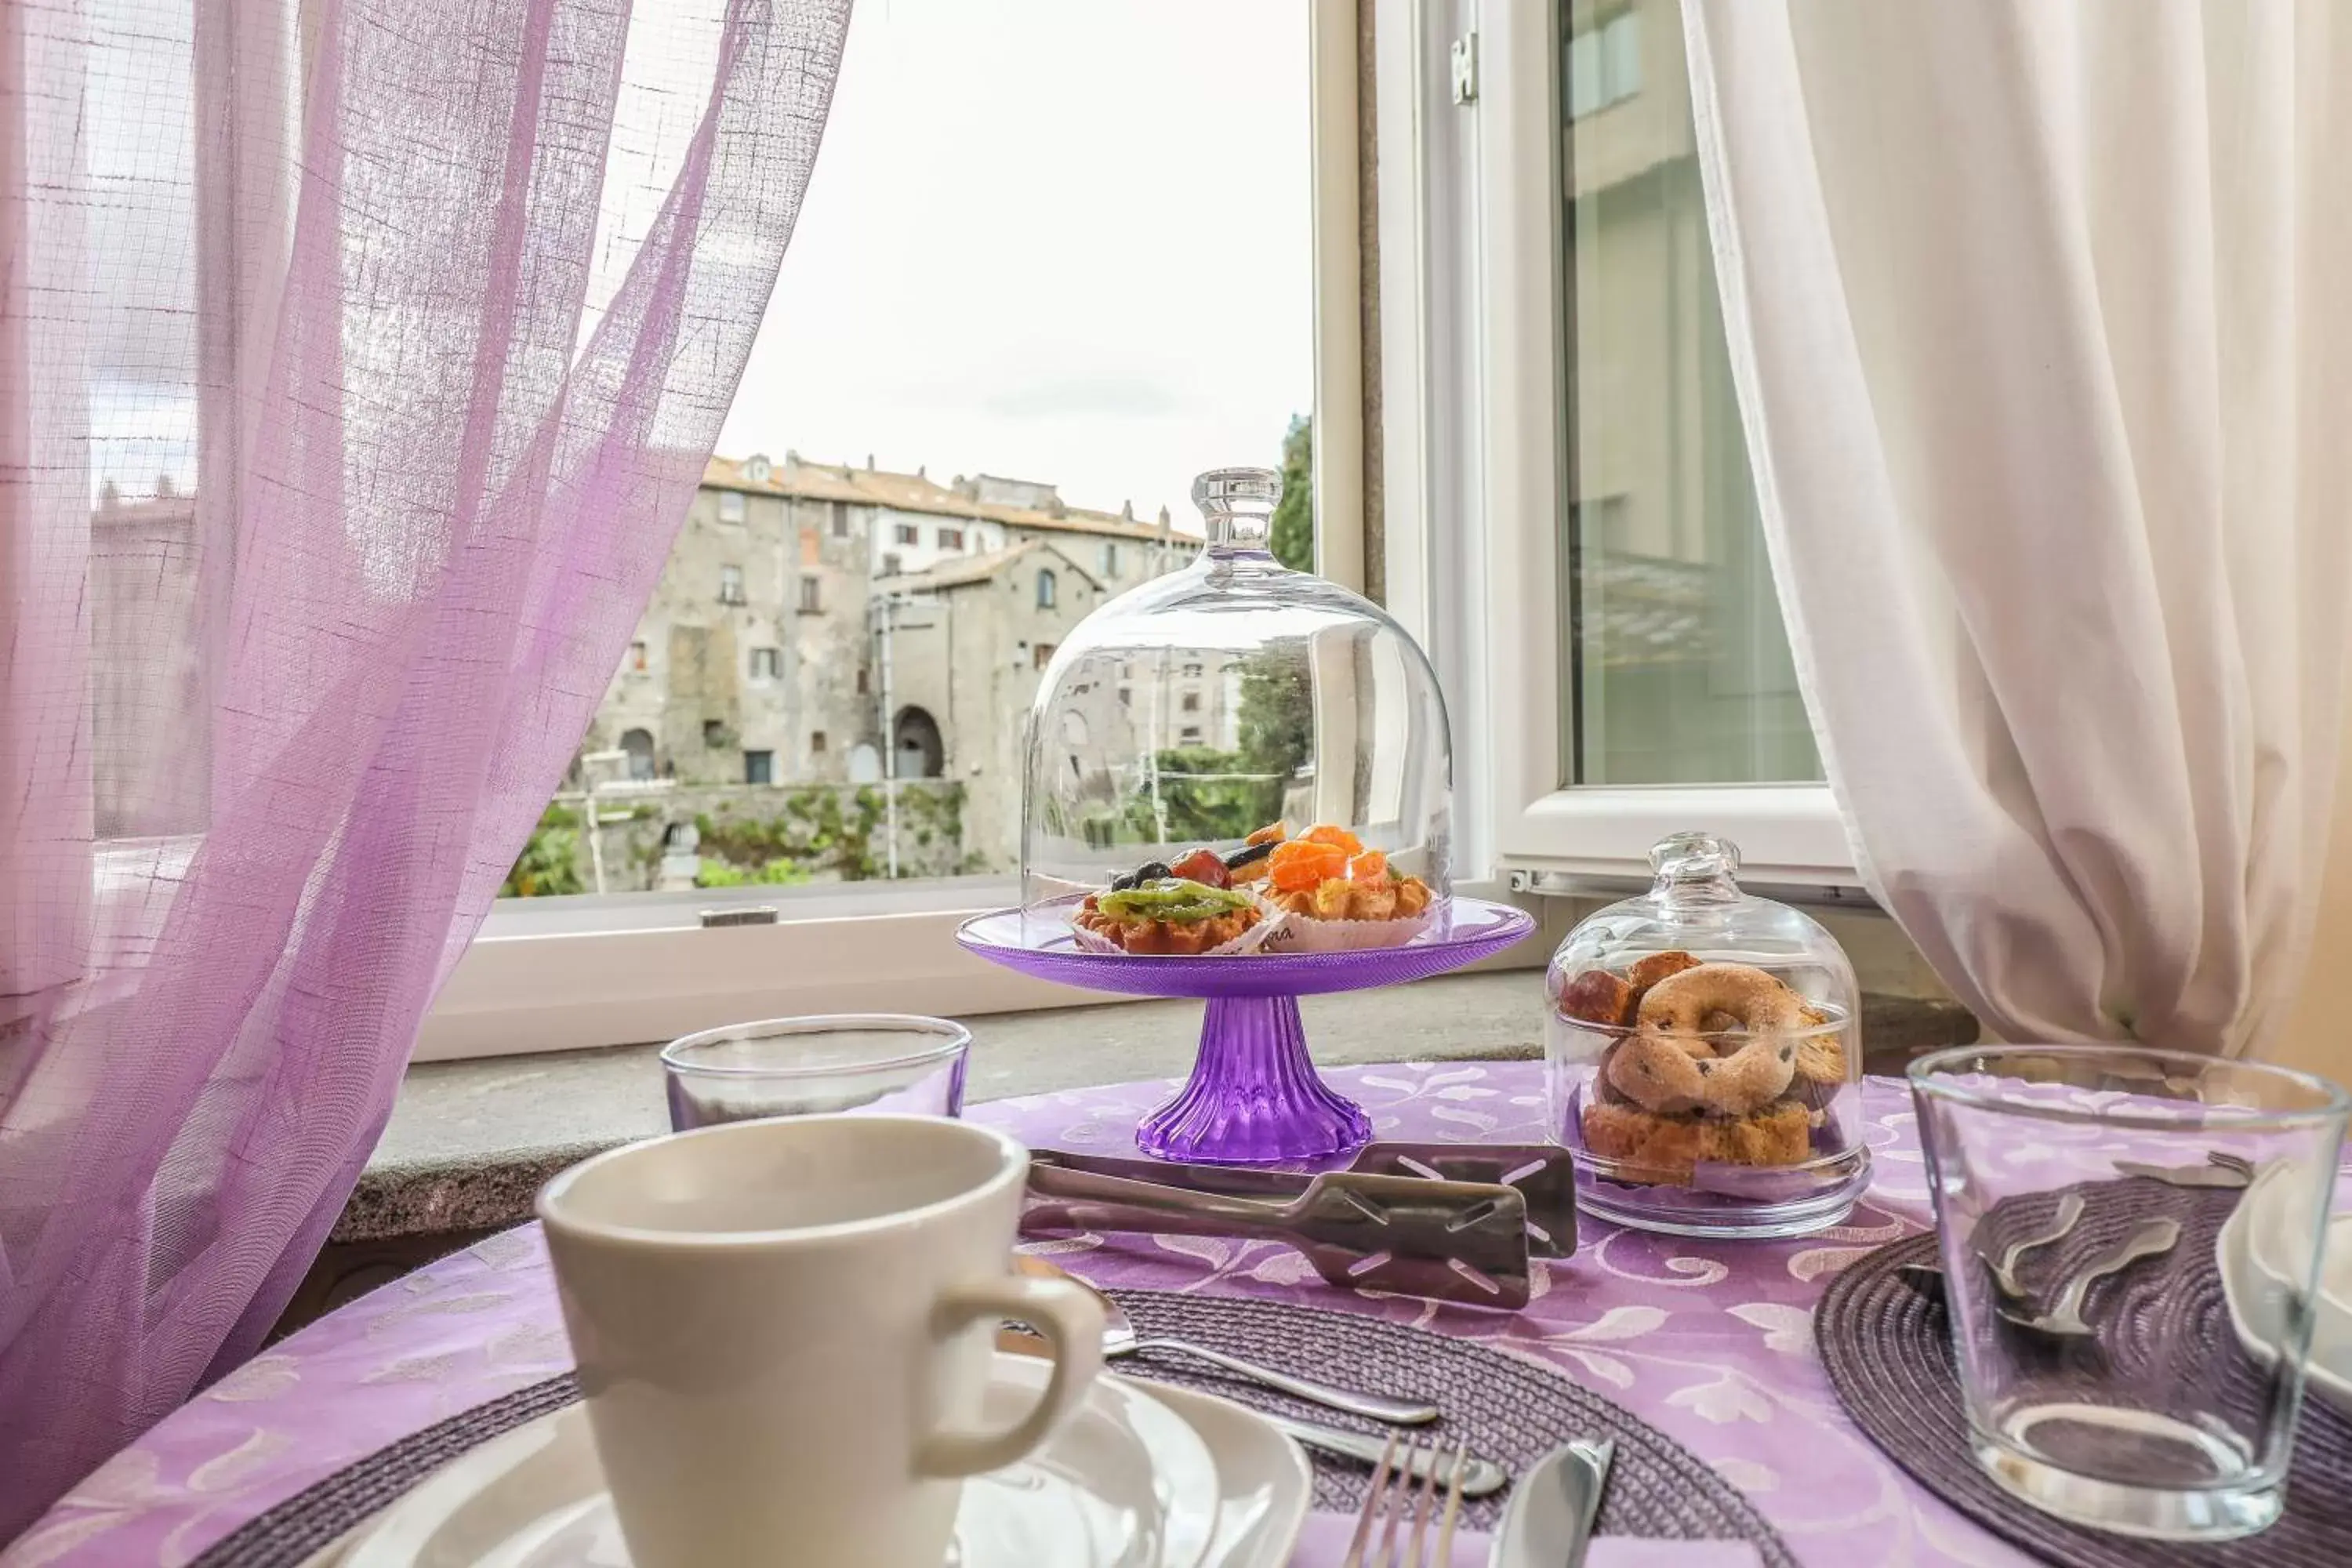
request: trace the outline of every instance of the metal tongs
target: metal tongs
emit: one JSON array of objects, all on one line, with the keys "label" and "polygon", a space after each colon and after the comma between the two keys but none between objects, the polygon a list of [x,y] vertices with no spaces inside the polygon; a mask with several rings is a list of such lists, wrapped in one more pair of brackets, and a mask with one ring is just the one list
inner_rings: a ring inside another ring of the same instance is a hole
[{"label": "metal tongs", "polygon": [[1548,1148],[1374,1143],[1345,1169],[1318,1172],[1197,1165],[1041,1150],[1033,1152],[1024,1231],[1073,1229],[1155,1231],[1279,1241],[1300,1250],[1327,1283],[1515,1310],[1528,1301],[1530,1258],[1567,1256],[1575,1242],[1572,1173],[1560,1150]]}]

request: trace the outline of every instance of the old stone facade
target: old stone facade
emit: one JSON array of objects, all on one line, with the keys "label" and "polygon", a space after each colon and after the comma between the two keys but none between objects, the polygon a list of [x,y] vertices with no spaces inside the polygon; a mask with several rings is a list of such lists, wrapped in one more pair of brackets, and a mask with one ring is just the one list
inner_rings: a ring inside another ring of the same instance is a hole
[{"label": "old stone facade", "polygon": [[711,460],[662,577],[586,737],[573,784],[596,777],[672,778],[681,785],[879,784],[896,778],[951,780],[962,787],[961,870],[1010,869],[1018,853],[1019,724],[1054,648],[1082,617],[1116,595],[1190,561],[1199,540],[1174,532],[1164,510],[1156,523],[1066,505],[1051,485],[980,476],[939,483],[923,475],[809,463],[787,457]]}]

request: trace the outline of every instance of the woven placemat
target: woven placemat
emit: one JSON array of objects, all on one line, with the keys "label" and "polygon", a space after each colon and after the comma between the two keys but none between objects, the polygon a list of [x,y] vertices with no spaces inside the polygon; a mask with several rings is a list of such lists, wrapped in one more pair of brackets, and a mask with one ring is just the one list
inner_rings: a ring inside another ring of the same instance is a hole
[{"label": "woven placemat", "polygon": [[[2256,1537],[2210,1545],[2186,1545],[2106,1534],[2059,1521],[2010,1495],[1979,1469],[1970,1451],[1945,1306],[1899,1273],[1904,1265],[1938,1262],[1935,1235],[1890,1243],[1858,1260],[1834,1279],[1815,1310],[1815,1342],[1839,1398],[1862,1429],[1919,1483],[1992,1532],[2053,1563],[2081,1568],[2343,1568],[2352,1562],[2352,1422],[2315,1401],[2305,1402],[2283,1520]],[[2095,1362],[2078,1347],[2050,1347],[2046,1364],[2021,1362],[2022,1374],[2047,1380],[2058,1398],[2068,1377],[2131,1383],[2198,1379],[2193,1404],[2238,1413],[2262,1408],[2268,1373],[2244,1352],[2231,1326],[2215,1259],[2215,1238],[2240,1195],[2227,1189],[2185,1189],[2137,1178],[2079,1185],[2086,1207],[2074,1233],[2028,1256],[2019,1279],[2034,1300],[2047,1300],[2051,1287],[2141,1220],[2161,1213],[2180,1221],[2182,1235],[2172,1251],[2094,1286],[2084,1314],[2101,1328]],[[2061,1197],[2054,1191],[2001,1204],[1982,1221],[1987,1253],[2045,1228]]]},{"label": "woven placemat", "polygon": [[[1798,1568],[1785,1543],[1743,1495],[1698,1458],[1633,1415],[1538,1363],[1481,1344],[1366,1317],[1257,1300],[1129,1290],[1112,1292],[1145,1333],[1181,1337],[1285,1371],[1436,1404],[1446,1415],[1439,1428],[1517,1473],[1569,1437],[1613,1438],[1618,1446],[1600,1523],[1600,1533],[1669,1539],[1733,1539],[1752,1542],[1765,1568]],[[580,1397],[569,1373],[526,1388],[422,1430],[319,1482],[220,1540],[195,1560],[194,1568],[295,1568],[461,1453]],[[1157,1352],[1118,1362],[1121,1373],[1214,1393],[1262,1410],[1369,1432],[1387,1430],[1243,1384],[1176,1354]],[[1315,1461],[1315,1505],[1321,1510],[1354,1511],[1370,1477],[1366,1468],[1309,1453]],[[1465,1506],[1466,1524],[1490,1529],[1507,1493]]]}]

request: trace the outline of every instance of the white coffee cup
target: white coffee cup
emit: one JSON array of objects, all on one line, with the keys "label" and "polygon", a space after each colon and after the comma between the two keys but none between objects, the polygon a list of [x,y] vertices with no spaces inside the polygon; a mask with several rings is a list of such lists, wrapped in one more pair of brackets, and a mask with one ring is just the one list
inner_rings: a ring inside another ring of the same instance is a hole
[{"label": "white coffee cup", "polygon": [[[1100,1366],[1102,1315],[1082,1287],[1008,1272],[1029,1156],[1015,1140],[980,1125],[938,1119],[825,1115],[719,1125],[616,1149],[557,1175],[538,1198],[595,1444],[635,1568],[733,1568],[751,1564],[939,1568],[952,1533],[961,1477],[1002,1467],[1032,1451],[1079,1402]],[[998,1321],[1010,1316],[1032,1323],[1051,1342],[1055,1365],[1038,1405],[1008,1431],[976,1432]]]}]

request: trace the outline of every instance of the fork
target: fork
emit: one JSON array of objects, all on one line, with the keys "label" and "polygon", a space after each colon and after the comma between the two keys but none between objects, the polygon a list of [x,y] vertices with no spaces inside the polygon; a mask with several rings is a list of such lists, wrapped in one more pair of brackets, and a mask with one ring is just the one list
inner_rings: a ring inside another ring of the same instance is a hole
[{"label": "fork", "polygon": [[[1341,1568],[1444,1568],[1449,1563],[1461,1502],[1466,1444],[1457,1439],[1447,1456],[1441,1440],[1432,1436],[1425,1449],[1413,1438],[1391,1432],[1376,1468]],[[1440,1472],[1448,1478],[1433,1555],[1423,1555]],[[1399,1535],[1410,1518],[1410,1531],[1400,1547]],[[1421,1485],[1415,1492],[1414,1471],[1421,1472]]]}]

